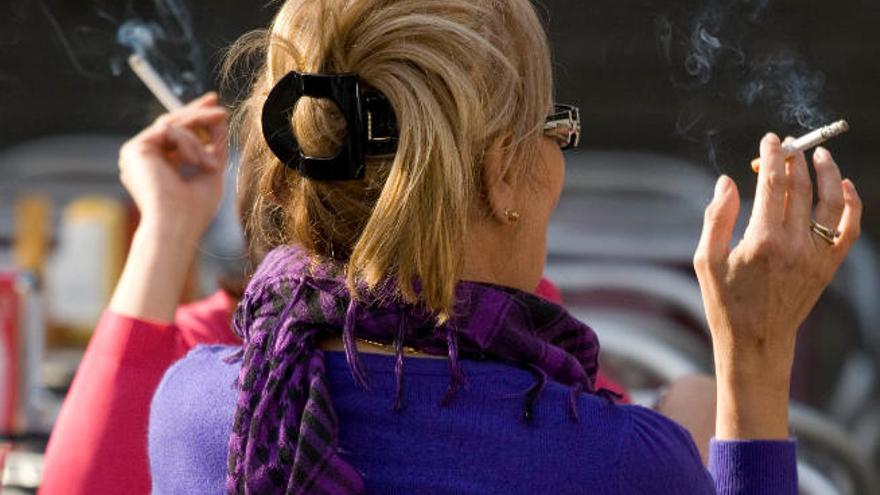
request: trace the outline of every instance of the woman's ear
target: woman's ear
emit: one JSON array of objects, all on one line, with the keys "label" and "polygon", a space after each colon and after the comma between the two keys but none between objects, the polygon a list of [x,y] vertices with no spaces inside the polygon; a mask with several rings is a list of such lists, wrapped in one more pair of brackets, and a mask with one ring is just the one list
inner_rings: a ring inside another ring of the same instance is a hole
[{"label": "woman's ear", "polygon": [[513,173],[512,160],[510,156],[510,136],[506,135],[495,139],[484,154],[482,167],[483,187],[487,205],[493,218],[502,223],[511,223],[509,212],[518,210],[518,205],[514,204],[516,199],[516,174]]}]

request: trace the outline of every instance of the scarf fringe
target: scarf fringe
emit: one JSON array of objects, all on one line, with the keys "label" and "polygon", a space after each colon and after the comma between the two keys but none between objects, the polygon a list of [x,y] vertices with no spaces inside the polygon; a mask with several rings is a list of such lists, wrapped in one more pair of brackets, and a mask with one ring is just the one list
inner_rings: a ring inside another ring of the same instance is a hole
[{"label": "scarf fringe", "polygon": [[394,341],[395,353],[395,365],[396,393],[394,405],[394,411],[397,412],[401,411],[403,406],[403,384],[404,362],[404,343],[406,335],[408,332],[408,320],[406,315],[402,315],[398,328],[398,331]]},{"label": "scarf fringe", "polygon": [[446,336],[448,351],[450,378],[450,384],[442,402],[442,406],[448,406],[461,388],[467,385],[466,378],[462,370],[459,358],[459,351],[458,334],[454,326],[450,324],[447,327]]},{"label": "scarf fringe", "polygon": [[579,423],[580,421],[578,410],[577,398],[583,389],[583,385],[581,383],[577,383],[571,388],[569,398],[569,413],[572,419],[575,423]]},{"label": "scarf fringe", "polygon": [[595,395],[611,403],[616,403],[622,399],[623,395],[606,388],[601,388],[595,391]]},{"label": "scarf fringe", "polygon": [[357,344],[354,333],[356,322],[356,302],[353,298],[349,303],[346,312],[342,335],[343,342],[346,360],[351,370],[354,380],[365,390],[370,390],[366,372],[357,349]]},{"label": "scarf fringe", "polygon": [[223,359],[224,364],[233,364],[241,361],[244,355],[244,348],[245,347],[241,346],[233,353]]},{"label": "scarf fringe", "polygon": [[526,367],[536,375],[536,383],[525,392],[525,403],[522,418],[525,422],[530,423],[534,420],[536,406],[538,401],[546,386],[548,380],[548,376],[546,372],[540,368],[532,364],[528,364]]}]

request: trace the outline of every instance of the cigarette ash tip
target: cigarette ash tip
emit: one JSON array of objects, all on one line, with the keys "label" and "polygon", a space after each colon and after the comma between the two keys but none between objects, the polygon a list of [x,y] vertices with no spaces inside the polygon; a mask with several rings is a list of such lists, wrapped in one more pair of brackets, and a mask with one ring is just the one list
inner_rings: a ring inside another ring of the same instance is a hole
[{"label": "cigarette ash tip", "polygon": [[[813,132],[818,132],[820,135],[823,141],[840,135],[848,131],[850,126],[846,120],[840,120]],[[818,142],[814,144],[819,144]]]},{"label": "cigarette ash tip", "polygon": [[846,120],[840,120],[833,123],[828,126],[828,131],[829,129],[830,136],[836,136],[848,131],[850,126]]}]

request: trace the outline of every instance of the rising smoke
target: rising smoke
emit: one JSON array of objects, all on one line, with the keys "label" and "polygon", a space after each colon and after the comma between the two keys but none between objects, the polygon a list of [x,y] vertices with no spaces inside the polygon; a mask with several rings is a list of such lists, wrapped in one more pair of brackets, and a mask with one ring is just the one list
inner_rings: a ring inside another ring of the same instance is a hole
[{"label": "rising smoke", "polygon": [[757,108],[770,110],[782,124],[810,129],[825,124],[829,113],[823,108],[822,97],[825,81],[824,73],[811,68],[800,54],[791,48],[761,40],[762,24],[769,16],[770,0],[704,0],[694,9],[671,10],[658,15],[655,23],[660,55],[669,67],[671,81],[682,95],[682,109],[676,121],[676,132],[687,140],[705,144],[710,162],[717,167],[717,148],[723,141],[720,129],[725,125],[706,116],[706,107],[721,104],[742,109]]},{"label": "rising smoke", "polygon": [[207,71],[201,47],[195,37],[191,15],[183,2],[179,0],[154,0],[155,10],[155,19],[136,17],[128,19],[121,24],[117,32],[117,41],[132,52],[140,55],[153,65],[175,94],[184,101],[191,99],[205,91],[205,82],[207,78]]},{"label": "rising smoke", "polygon": [[827,123],[828,118],[822,110],[820,98],[826,81],[823,72],[811,70],[796,54],[784,51],[779,51],[761,57],[752,64],[746,82],[740,89],[737,96],[741,102],[749,106],[760,103],[777,106],[779,115],[783,122],[791,124],[796,123],[806,129],[815,128]]},{"label": "rising smoke", "polygon": [[83,78],[100,79],[127,74],[126,58],[133,52],[141,54],[156,68],[178,97],[185,101],[194,98],[205,91],[208,72],[206,61],[194,32],[192,18],[184,0],[90,0],[86,9],[73,8],[57,0],[11,0],[0,3],[0,45],[19,43],[26,17],[39,17],[50,26],[57,42],[63,50],[71,68]]}]

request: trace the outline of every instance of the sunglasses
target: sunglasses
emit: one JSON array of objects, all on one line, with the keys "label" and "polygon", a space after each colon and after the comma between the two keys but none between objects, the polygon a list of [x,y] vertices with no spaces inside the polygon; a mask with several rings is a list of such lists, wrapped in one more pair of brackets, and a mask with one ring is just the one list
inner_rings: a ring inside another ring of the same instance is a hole
[{"label": "sunglasses", "polygon": [[556,104],[552,113],[547,118],[543,128],[544,135],[556,139],[563,151],[577,148],[580,142],[581,126],[580,113],[578,108],[570,105]]}]

